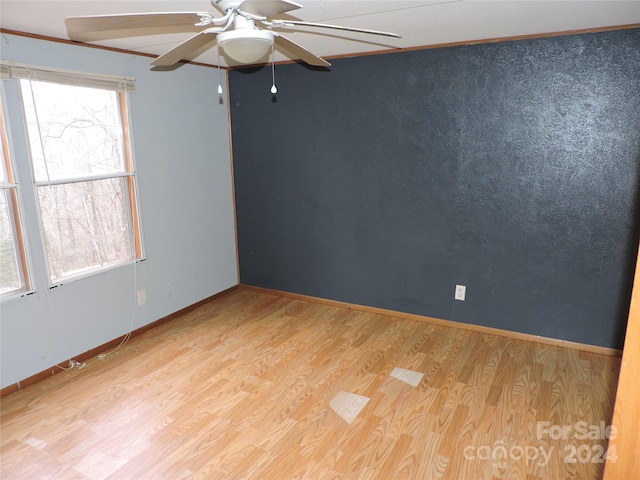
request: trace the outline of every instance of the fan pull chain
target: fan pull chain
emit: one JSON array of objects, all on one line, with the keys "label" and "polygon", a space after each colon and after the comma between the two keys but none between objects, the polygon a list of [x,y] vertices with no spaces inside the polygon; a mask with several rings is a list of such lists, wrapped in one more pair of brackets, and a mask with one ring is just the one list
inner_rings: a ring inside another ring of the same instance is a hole
[{"label": "fan pull chain", "polygon": [[223,91],[221,83],[221,79],[220,60],[220,48],[218,45],[218,75],[219,79],[218,92],[219,95],[222,95]]},{"label": "fan pull chain", "polygon": [[271,47],[272,53],[272,82],[271,93],[275,95],[278,91],[276,86],[275,83],[275,64],[274,47],[272,43],[272,49]]}]

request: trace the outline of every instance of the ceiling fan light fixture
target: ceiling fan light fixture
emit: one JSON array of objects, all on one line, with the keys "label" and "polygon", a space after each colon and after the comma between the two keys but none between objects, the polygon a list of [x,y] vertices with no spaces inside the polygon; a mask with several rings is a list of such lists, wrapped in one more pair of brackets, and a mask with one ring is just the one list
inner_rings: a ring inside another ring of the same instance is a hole
[{"label": "ceiling fan light fixture", "polygon": [[239,29],[221,33],[217,37],[218,43],[229,57],[243,64],[251,64],[256,62],[265,56],[270,50],[274,42],[274,36],[272,32],[263,30]]}]

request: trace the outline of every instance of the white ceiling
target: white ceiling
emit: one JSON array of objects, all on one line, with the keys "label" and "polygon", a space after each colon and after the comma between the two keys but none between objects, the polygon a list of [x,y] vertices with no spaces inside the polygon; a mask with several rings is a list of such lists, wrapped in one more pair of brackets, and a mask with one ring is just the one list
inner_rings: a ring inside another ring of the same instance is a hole
[{"label": "white ceiling", "polygon": [[[466,41],[634,24],[640,24],[640,0],[386,0],[296,0],[303,8],[290,12],[290,17],[306,21],[329,23],[362,28],[390,31],[403,36],[399,39],[313,28],[277,30],[317,55],[326,57],[355,54],[399,47],[416,47]],[[205,0],[0,0],[0,28],[59,38],[68,39],[64,21],[67,16],[152,12],[200,11],[216,12],[216,16],[223,15]],[[194,34],[184,32],[103,40],[95,43],[158,56]],[[195,57],[194,61],[218,65],[218,48],[212,48]],[[277,54],[276,61],[287,60],[284,56]]]}]

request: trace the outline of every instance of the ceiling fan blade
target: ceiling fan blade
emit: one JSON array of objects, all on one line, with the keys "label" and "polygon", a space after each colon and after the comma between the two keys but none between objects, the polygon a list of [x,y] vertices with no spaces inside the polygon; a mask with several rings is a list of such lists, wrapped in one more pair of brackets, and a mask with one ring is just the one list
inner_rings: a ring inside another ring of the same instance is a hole
[{"label": "ceiling fan blade", "polygon": [[290,53],[294,58],[298,58],[310,65],[322,67],[330,67],[330,63],[318,56],[317,56],[296,43],[281,35],[276,32],[272,32],[274,36],[274,43],[280,48]]},{"label": "ceiling fan blade", "polygon": [[218,29],[210,28],[199,33],[180,44],[157,58],[150,63],[155,66],[170,66],[175,64],[181,60],[186,59],[194,52],[200,48],[208,44],[217,40],[217,33],[223,31],[223,29]]},{"label": "ceiling fan blade", "polygon": [[77,34],[90,33],[102,31],[154,27],[188,26],[203,25],[208,25],[214,22],[214,18],[211,14],[204,12],[181,12],[171,13],[148,13],[116,15],[106,15],[75,17],[69,17],[65,21],[69,35],[71,39]]},{"label": "ceiling fan blade", "polygon": [[271,24],[275,27],[306,26],[326,28],[348,31],[371,34],[400,38],[401,36],[395,33],[373,30],[342,26],[319,23],[315,23],[302,21],[284,20],[276,20],[274,19],[267,23]]},{"label": "ceiling fan blade", "polygon": [[253,15],[268,18],[293,10],[301,8],[303,6],[288,0],[245,0],[237,7],[241,11]]}]

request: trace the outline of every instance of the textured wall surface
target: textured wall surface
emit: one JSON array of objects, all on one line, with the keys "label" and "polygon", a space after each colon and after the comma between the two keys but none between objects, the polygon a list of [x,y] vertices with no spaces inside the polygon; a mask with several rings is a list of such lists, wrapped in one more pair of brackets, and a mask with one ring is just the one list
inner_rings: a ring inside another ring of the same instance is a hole
[{"label": "textured wall surface", "polygon": [[[391,54],[333,61],[332,72],[311,71],[300,65],[276,66],[277,98],[270,96],[271,69],[230,72],[231,106],[241,283],[614,348],[622,347],[639,232],[640,136],[640,29],[632,30]],[[468,286],[465,303],[453,299],[456,283]]]}]

